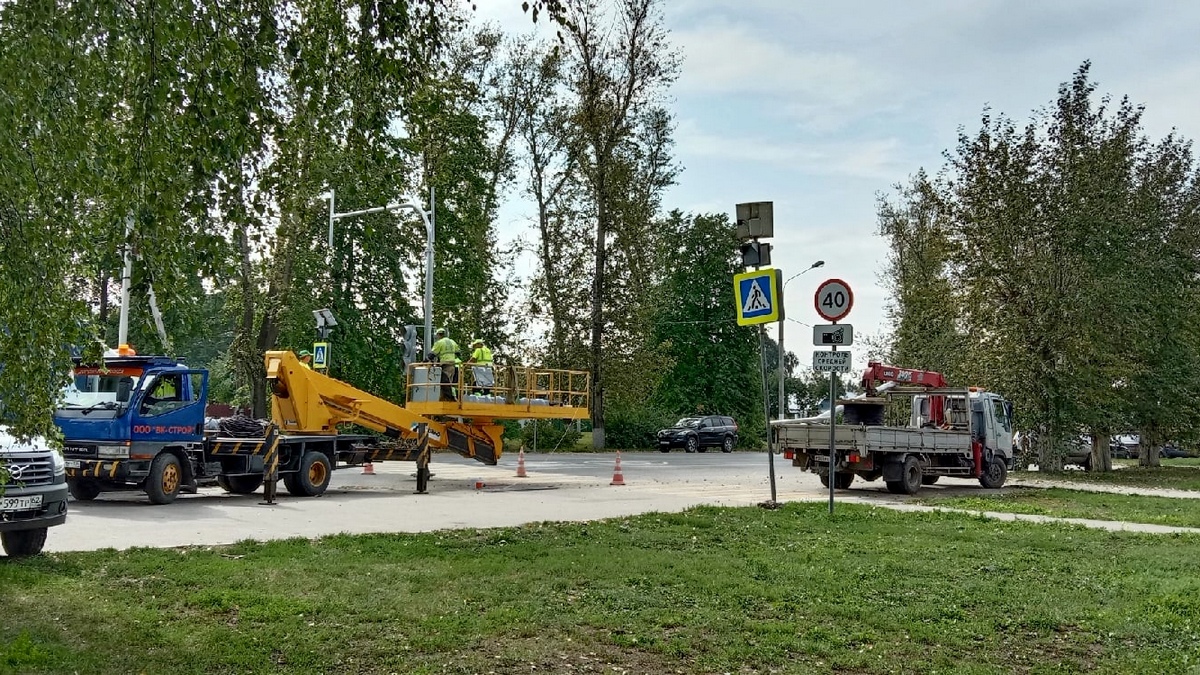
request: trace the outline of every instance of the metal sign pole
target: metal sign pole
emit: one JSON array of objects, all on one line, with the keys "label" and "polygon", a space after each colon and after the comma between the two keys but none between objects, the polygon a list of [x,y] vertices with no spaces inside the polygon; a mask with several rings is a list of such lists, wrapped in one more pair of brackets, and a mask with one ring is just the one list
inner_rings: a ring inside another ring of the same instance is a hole
[{"label": "metal sign pole", "polygon": [[[835,370],[831,370],[829,374],[830,378],[830,411],[829,428],[830,426],[828,477],[829,495],[829,512],[832,517],[834,510],[836,452],[835,438],[836,416],[836,380],[837,374]],[[832,351],[836,353],[837,347],[833,346]]]}]

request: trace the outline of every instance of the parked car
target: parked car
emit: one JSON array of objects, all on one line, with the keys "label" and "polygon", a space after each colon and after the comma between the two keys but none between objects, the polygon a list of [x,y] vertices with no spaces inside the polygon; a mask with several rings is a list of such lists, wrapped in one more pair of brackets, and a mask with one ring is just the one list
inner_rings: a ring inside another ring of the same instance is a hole
[{"label": "parked car", "polygon": [[9,433],[5,427],[0,426],[0,464],[5,474],[0,486],[0,544],[10,557],[36,556],[43,548],[49,528],[65,523],[68,506],[68,492],[65,475],[65,463],[60,453],[49,446],[44,439],[36,438],[29,441],[20,441]]},{"label": "parked car", "polygon": [[708,447],[717,447],[727,453],[732,452],[738,441],[738,425],[731,416],[711,416],[682,418],[672,427],[658,431],[659,449],[663,452],[668,452],[675,447],[683,447],[686,452],[705,452]]},{"label": "parked car", "polygon": [[1175,446],[1172,444],[1168,444],[1161,447],[1159,451],[1160,457],[1164,459],[1186,458],[1191,456],[1188,452]]}]

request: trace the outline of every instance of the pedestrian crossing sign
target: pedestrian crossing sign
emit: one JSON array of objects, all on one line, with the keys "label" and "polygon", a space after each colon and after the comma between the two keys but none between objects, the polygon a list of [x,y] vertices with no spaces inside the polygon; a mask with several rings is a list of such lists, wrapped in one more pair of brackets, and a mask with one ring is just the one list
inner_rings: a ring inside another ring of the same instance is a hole
[{"label": "pedestrian crossing sign", "polygon": [[312,365],[314,369],[327,369],[329,365],[329,342],[315,342],[313,346],[313,361]]},{"label": "pedestrian crossing sign", "polygon": [[737,321],[739,325],[754,325],[775,322],[783,319],[783,307],[780,293],[781,283],[781,271],[774,268],[765,268],[734,275],[734,287],[737,312]]}]

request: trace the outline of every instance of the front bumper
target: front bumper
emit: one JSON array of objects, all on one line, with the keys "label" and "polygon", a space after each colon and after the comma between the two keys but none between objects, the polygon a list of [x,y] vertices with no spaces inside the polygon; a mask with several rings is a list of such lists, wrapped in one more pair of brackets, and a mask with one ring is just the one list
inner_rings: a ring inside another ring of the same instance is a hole
[{"label": "front bumper", "polygon": [[15,511],[0,511],[0,532],[29,530],[44,527],[49,527],[63,524],[66,519],[68,507],[67,503],[68,493],[66,482],[60,477],[54,484],[29,487],[21,487],[9,484],[3,492],[3,497],[22,497],[42,494],[42,502],[40,506],[32,509]]},{"label": "front bumper", "polygon": [[117,459],[79,459],[67,457],[66,461],[68,465],[66,471],[67,478],[74,480],[95,480],[118,483],[133,481],[138,482],[145,478],[149,470],[149,462],[139,460]]}]

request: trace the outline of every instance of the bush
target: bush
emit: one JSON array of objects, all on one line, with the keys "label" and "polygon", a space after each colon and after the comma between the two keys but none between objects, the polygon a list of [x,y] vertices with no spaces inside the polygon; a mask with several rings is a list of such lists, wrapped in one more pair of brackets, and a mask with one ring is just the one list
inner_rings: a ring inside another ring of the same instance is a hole
[{"label": "bush", "polygon": [[657,431],[672,424],[678,418],[663,410],[652,408],[614,406],[606,411],[605,428],[605,444],[607,448],[628,449],[643,449],[657,447]]},{"label": "bush", "polygon": [[[531,420],[524,425],[521,431],[521,441],[525,448],[531,451],[536,450],[540,452],[569,451],[573,450],[581,438],[582,434],[576,430],[573,424],[569,424],[559,420]],[[534,442],[535,429],[536,431],[536,449]]]}]

